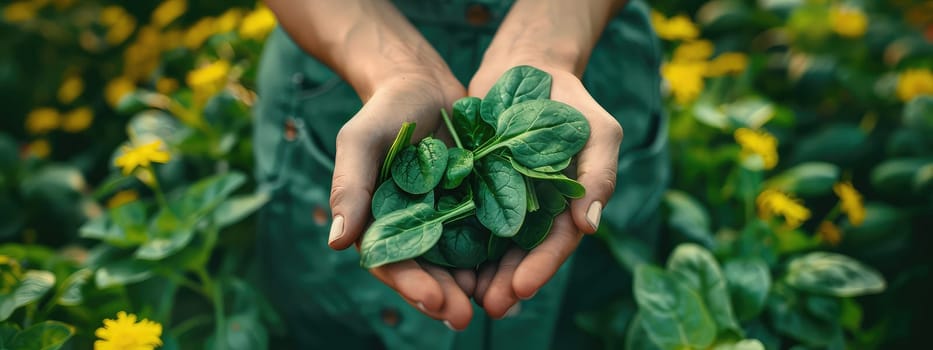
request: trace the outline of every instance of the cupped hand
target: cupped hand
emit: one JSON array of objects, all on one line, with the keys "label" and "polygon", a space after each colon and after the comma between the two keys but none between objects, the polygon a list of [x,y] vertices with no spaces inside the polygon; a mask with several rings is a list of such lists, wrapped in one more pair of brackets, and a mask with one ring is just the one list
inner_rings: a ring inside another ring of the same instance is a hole
[{"label": "cupped hand", "polygon": [[590,124],[591,133],[587,142],[576,158],[576,178],[586,189],[586,196],[572,201],[568,210],[555,218],[551,231],[545,241],[528,253],[514,247],[499,261],[483,266],[478,273],[474,298],[492,318],[502,318],[519,300],[531,298],[552,277],[578,246],[584,233],[595,233],[598,227],[602,210],[614,191],[615,187],[619,149],[623,135],[621,126],[610,114],[597,103],[585,88],[578,76],[565,69],[534,62],[485,62],[470,83],[468,94],[482,98],[501,75],[512,66],[527,64],[550,73],[552,77],[551,99],[568,104],[581,112]]},{"label": "cupped hand", "polygon": [[[425,72],[415,71],[399,73],[376,86],[360,111],[345,124],[337,135],[335,165],[330,198],[333,220],[328,243],[333,249],[341,250],[349,247],[359,240],[371,221],[371,200],[385,155],[403,122],[416,122],[416,131],[413,139],[417,140],[438,129],[442,124],[439,114],[440,108],[449,108],[455,100],[464,95],[464,88],[450,73]],[[430,317],[443,321],[450,327],[456,329],[466,328],[472,317],[472,307],[469,299],[476,281],[472,270],[449,271],[443,268],[408,260],[370,269],[373,275],[395,290],[409,303]]]}]

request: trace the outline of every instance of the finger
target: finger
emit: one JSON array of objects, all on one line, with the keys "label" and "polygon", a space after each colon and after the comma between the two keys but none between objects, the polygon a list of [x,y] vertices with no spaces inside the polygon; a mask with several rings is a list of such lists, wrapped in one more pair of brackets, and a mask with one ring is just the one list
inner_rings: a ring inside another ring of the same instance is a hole
[{"label": "finger", "polygon": [[512,288],[518,298],[528,299],[534,296],[541,287],[552,277],[578,246],[583,235],[575,226],[570,216],[565,212],[555,218],[552,229],[544,241],[527,254],[515,271],[514,277],[512,281]]},{"label": "finger", "polygon": [[439,283],[443,291],[445,302],[442,309],[434,317],[444,322],[447,327],[453,330],[464,330],[469,324],[473,313],[472,306],[468,297],[462,290],[449,271],[443,268],[433,265],[427,264],[423,266],[428,273]]},{"label": "finger", "polygon": [[615,190],[619,149],[620,144],[623,136],[621,127],[618,122],[603,111],[596,115],[605,115],[599,118],[590,118],[591,128],[591,135],[584,147],[578,155],[577,162],[578,181],[584,186],[586,192],[583,197],[572,201],[571,206],[572,217],[578,229],[586,233],[594,233],[598,228],[603,209]]},{"label": "finger", "polygon": [[370,204],[377,176],[381,165],[380,157],[383,146],[378,138],[365,134],[364,129],[356,127],[353,118],[339,132],[336,139],[336,157],[330,196],[330,204],[333,215],[333,219],[329,234],[328,243],[331,248],[341,250],[347,248],[360,237],[370,217]]},{"label": "finger", "polygon": [[483,264],[478,271],[476,285],[474,292],[474,300],[482,307],[484,297],[496,273],[498,261],[494,262],[488,262]]},{"label": "finger", "polygon": [[453,276],[458,285],[464,293],[469,296],[472,296],[475,290],[476,284],[476,274],[473,270],[463,269],[453,270]]},{"label": "finger", "polygon": [[483,298],[483,307],[491,318],[495,319],[499,319],[503,318],[510,308],[514,306],[519,300],[512,286],[513,277],[516,269],[522,261],[525,256],[525,251],[518,248],[513,248],[504,255],[497,268],[494,276]]},{"label": "finger", "polygon": [[373,275],[400,294],[404,298],[425,313],[430,315],[441,311],[445,303],[445,294],[440,283],[413,259],[369,269]]}]

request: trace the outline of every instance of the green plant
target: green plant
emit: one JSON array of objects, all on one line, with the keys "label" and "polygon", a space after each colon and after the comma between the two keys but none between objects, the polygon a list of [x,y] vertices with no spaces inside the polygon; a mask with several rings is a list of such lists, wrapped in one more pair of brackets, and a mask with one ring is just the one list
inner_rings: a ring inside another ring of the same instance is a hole
[{"label": "green plant", "polygon": [[361,245],[361,265],[368,268],[421,256],[435,264],[471,269],[508,247],[497,238],[509,238],[524,249],[531,249],[545,239],[553,220],[566,206],[566,198],[579,198],[585,193],[582,185],[560,173],[583,146],[589,135],[589,127],[584,117],[571,107],[549,99],[551,80],[550,74],[528,66],[519,66],[509,70],[497,81],[485,99],[463,98],[453,104],[453,120],[442,110],[443,118],[457,146],[449,148],[441,141],[427,136],[416,145],[409,145],[413,124],[403,125],[383,164],[382,183],[373,195],[372,212],[376,220],[364,235]]}]

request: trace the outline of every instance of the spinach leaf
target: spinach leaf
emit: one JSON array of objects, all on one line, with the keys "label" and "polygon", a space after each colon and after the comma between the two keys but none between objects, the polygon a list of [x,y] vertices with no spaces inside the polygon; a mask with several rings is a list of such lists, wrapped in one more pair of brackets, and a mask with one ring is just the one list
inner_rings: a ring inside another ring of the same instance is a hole
[{"label": "spinach leaf", "polygon": [[517,162],[514,158],[510,158],[511,163],[513,168],[526,177],[539,180],[545,180],[549,182],[563,195],[570,198],[582,198],[585,194],[585,189],[582,184],[560,173],[546,173],[530,169]]},{"label": "spinach leaf", "polygon": [[422,255],[419,257],[433,264],[446,267],[455,267],[450,263],[449,263],[441,252],[440,245],[436,244]]},{"label": "spinach leaf", "polygon": [[397,155],[402,149],[410,144],[411,137],[415,130],[416,124],[412,122],[404,122],[401,127],[387,154],[381,169],[379,181],[382,182],[388,179],[390,175],[390,169]]},{"label": "spinach leaf", "polygon": [[510,239],[499,237],[494,235],[490,235],[489,240],[487,246],[487,261],[496,261],[501,259],[507,251],[510,246],[512,241]]},{"label": "spinach leaf", "polygon": [[495,131],[492,124],[484,122],[480,115],[480,110],[481,100],[476,97],[464,97],[454,102],[453,107],[453,118],[452,123],[455,131],[463,143],[464,147],[470,150],[475,149],[495,135]]},{"label": "spinach leaf", "polygon": [[511,152],[513,158],[526,167],[533,168],[562,163],[580,151],[589,137],[590,128],[582,114],[568,105],[553,100],[537,100],[519,103],[509,108],[501,114],[496,128],[498,135],[475,152],[475,158],[479,159],[500,148],[507,147]]},{"label": "spinach leaf", "polygon": [[446,189],[452,189],[458,187],[467,176],[469,175],[473,168],[474,157],[471,151],[460,148],[450,148],[448,151],[448,156],[447,167],[443,181],[442,187]]},{"label": "spinach leaf", "polygon": [[634,282],[634,295],[639,308],[640,320],[650,339],[662,349],[706,349],[712,344],[716,336],[716,325],[700,297],[677,278],[659,268],[645,264],[637,267],[635,271]]},{"label": "spinach leaf", "polygon": [[560,172],[569,167],[572,161],[572,158],[568,158],[563,161],[558,163],[533,168],[532,170],[541,172],[548,173]]},{"label": "spinach leaf", "polygon": [[476,164],[476,213],[477,219],[495,235],[502,237],[510,237],[515,235],[520,228],[525,217],[527,205],[525,183],[522,175],[517,172],[505,158],[497,155],[491,155]]},{"label": "spinach leaf", "polygon": [[442,141],[427,136],[416,146],[409,146],[402,150],[398,157],[393,163],[391,168],[392,178],[401,189],[411,194],[423,194],[432,190],[441,180],[447,165],[448,157],[447,147]]},{"label": "spinach leaf", "polygon": [[568,204],[564,196],[555,185],[555,182],[551,181],[534,181],[535,190],[538,196],[541,209],[554,215],[555,216],[565,210]]},{"label": "spinach leaf", "polygon": [[481,103],[480,112],[482,119],[490,125],[495,126],[500,115],[511,106],[526,101],[550,98],[552,79],[550,74],[530,66],[518,66],[510,69],[504,73],[490,89]]},{"label": "spinach leaf", "polygon": [[469,213],[475,209],[473,201],[467,201],[453,210],[438,212],[430,205],[419,203],[390,213],[375,221],[364,234],[360,247],[361,261],[361,266],[368,269],[420,256],[430,249],[435,244],[442,234],[443,228],[442,224],[448,220]]},{"label": "spinach leaf", "polygon": [[473,268],[480,264],[486,260],[487,245],[489,234],[484,228],[474,226],[469,224],[470,220],[446,226],[441,237],[436,245],[439,249],[444,258],[444,261],[456,268]]},{"label": "spinach leaf", "polygon": [[374,219],[378,219],[394,211],[406,208],[417,203],[422,203],[430,205],[434,205],[434,191],[430,191],[426,194],[418,195],[411,194],[403,191],[391,180],[386,180],[374,193],[371,205],[372,214]]},{"label": "spinach leaf", "polygon": [[553,223],[554,215],[544,210],[537,211],[528,213],[518,233],[512,237],[513,242],[524,250],[531,250],[543,241],[549,233]]},{"label": "spinach leaf", "polygon": [[728,334],[740,338],[744,335],[735,318],[729,294],[727,281],[718,263],[710,252],[698,245],[687,242],[676,247],[668,261],[667,270],[676,278],[691,289],[701,297],[720,334]]}]

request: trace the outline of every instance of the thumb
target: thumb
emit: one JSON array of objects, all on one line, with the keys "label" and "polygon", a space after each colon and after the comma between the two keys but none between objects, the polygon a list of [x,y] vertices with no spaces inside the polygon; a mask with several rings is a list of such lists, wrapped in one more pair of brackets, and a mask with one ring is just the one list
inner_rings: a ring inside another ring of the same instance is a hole
[{"label": "thumb", "polygon": [[604,117],[596,118],[590,118],[591,128],[591,135],[585,146],[578,155],[577,164],[578,181],[584,186],[586,192],[584,197],[572,201],[571,206],[573,220],[578,229],[586,233],[594,233],[598,228],[603,209],[615,190],[619,149],[623,135],[622,129],[618,122],[607,113],[603,112]]},{"label": "thumb", "polygon": [[330,196],[330,204],[333,215],[332,224],[329,233],[328,244],[332,249],[341,250],[347,248],[360,238],[370,218],[370,203],[381,164],[379,150],[383,150],[379,137],[373,137],[372,133],[357,127],[352,118],[339,132],[336,139],[336,150],[335,163]]}]

